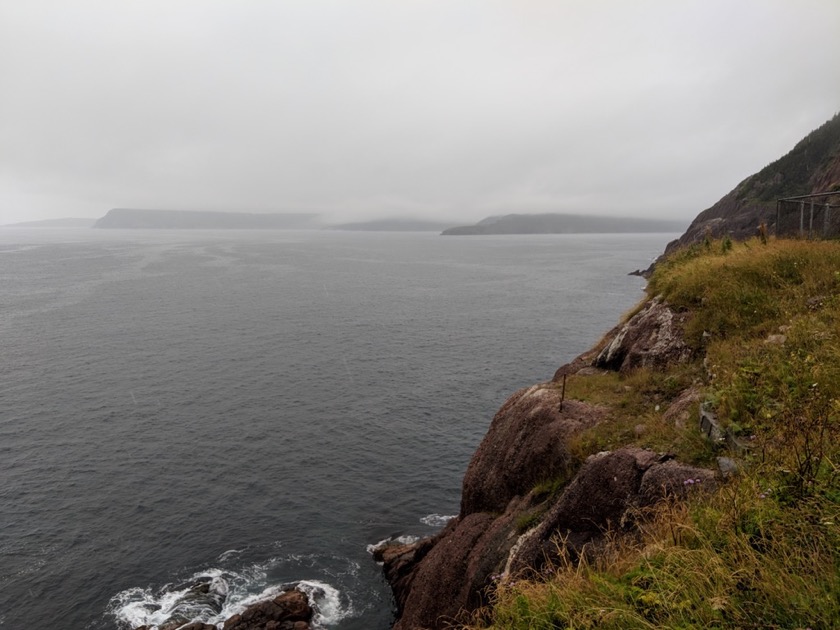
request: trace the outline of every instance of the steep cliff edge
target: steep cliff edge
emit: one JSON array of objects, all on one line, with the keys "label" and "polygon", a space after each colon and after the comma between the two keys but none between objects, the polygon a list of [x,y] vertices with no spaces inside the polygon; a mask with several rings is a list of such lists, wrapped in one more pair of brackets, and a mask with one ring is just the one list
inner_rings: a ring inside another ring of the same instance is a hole
[{"label": "steep cliff edge", "polygon": [[776,199],[786,197],[840,190],[840,113],[806,136],[788,153],[742,181],[732,190],[711,207],[701,212],[693,221],[683,236],[669,244],[666,249],[666,255],[683,246],[703,240],[707,235],[717,238],[727,235],[737,240],[742,240],[756,235],[758,227],[762,222],[772,227],[776,219]]},{"label": "steep cliff edge", "polygon": [[[834,522],[840,513],[840,448],[840,244],[771,240],[732,245],[723,241],[681,252],[661,262],[649,283],[649,297],[591,350],[558,370],[552,381],[519,390],[499,409],[465,473],[460,513],[437,535],[410,545],[384,546],[376,554],[392,587],[397,611],[396,630],[460,627],[527,628],[549,627],[616,628],[684,625],[738,627],[755,618],[772,627],[837,627],[840,592],[840,532]],[[794,590],[780,587],[777,579],[793,569],[806,576]],[[701,417],[714,424],[709,440],[701,434]],[[715,580],[701,581],[708,571]]]},{"label": "steep cliff edge", "polygon": [[438,535],[411,545],[386,547],[377,552],[395,595],[399,618],[394,629],[441,628],[486,604],[494,582],[507,573],[541,569],[556,553],[558,536],[563,538],[566,551],[579,555],[586,545],[597,544],[613,527],[630,528],[628,513],[653,504],[663,497],[685,493],[685,479],[706,481],[706,487],[713,488],[714,474],[706,469],[676,464],[670,455],[640,448],[625,448],[584,458],[577,437],[617,418],[612,407],[564,396],[566,387],[577,392],[588,387],[583,382],[613,369],[629,371],[631,366],[654,365],[660,368],[688,360],[691,354],[673,323],[680,318],[656,298],[646,303],[627,323],[614,329],[597,348],[560,369],[552,382],[535,385],[514,393],[497,413],[469,465],[464,478],[460,514]]}]

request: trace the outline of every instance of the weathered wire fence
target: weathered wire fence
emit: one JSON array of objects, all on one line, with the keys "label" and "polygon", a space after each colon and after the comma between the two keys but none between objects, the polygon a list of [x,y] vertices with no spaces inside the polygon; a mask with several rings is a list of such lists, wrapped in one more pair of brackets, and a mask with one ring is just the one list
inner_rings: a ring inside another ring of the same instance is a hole
[{"label": "weathered wire fence", "polygon": [[776,235],[780,237],[795,238],[840,238],[840,192],[832,192],[784,198],[777,200],[776,213]]}]

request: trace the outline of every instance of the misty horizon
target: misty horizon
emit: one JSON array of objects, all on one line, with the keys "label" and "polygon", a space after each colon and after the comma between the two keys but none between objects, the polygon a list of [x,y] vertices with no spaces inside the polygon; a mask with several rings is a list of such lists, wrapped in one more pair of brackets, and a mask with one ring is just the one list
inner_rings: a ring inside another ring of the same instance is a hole
[{"label": "misty horizon", "polygon": [[834,77],[840,45],[832,30],[840,20],[840,4],[817,0],[793,4],[779,1],[594,3],[440,1],[392,3],[375,0],[242,4],[153,1],[135,5],[41,0],[0,6],[0,65],[5,93],[0,106],[0,224],[69,217],[98,218],[114,207],[271,213],[317,213],[330,224],[398,217],[467,224],[493,215],[550,213],[690,220],[745,178],[782,155],[840,109],[840,83]]}]

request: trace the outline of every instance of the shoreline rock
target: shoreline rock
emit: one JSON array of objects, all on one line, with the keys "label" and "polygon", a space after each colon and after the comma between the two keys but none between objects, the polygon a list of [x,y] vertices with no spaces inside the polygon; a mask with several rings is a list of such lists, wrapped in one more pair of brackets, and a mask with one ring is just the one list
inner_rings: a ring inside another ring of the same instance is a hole
[{"label": "shoreline rock", "polygon": [[[307,594],[295,588],[284,591],[273,598],[261,601],[248,606],[243,612],[234,615],[227,619],[222,626],[223,630],[310,630],[314,612]],[[216,625],[199,622],[187,623],[189,619],[173,617],[158,626],[143,625],[134,630],[219,630]]]},{"label": "shoreline rock", "polygon": [[[609,409],[578,400],[564,399],[560,382],[570,374],[582,376],[612,371],[625,373],[639,367],[661,370],[690,358],[690,350],[681,335],[681,317],[659,298],[646,301],[637,313],[608,333],[597,346],[557,370],[552,381],[518,390],[501,406],[469,464],[463,481],[460,513],[436,535],[411,544],[386,546],[374,552],[393,591],[397,615],[393,630],[438,630],[469,619],[470,614],[488,604],[499,576],[538,572],[562,554],[575,558],[586,551],[594,553],[609,532],[634,533],[645,509],[666,498],[678,498],[717,486],[715,472],[679,463],[669,455],[630,446],[590,456],[582,465],[569,453],[569,440],[580,432],[609,420]],[[683,407],[696,400],[686,393]]]}]

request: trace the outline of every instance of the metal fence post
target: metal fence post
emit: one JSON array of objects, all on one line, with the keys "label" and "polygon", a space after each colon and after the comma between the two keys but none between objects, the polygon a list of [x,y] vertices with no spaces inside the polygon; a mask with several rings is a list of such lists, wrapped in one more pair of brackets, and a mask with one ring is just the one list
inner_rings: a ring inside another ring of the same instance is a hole
[{"label": "metal fence post", "polygon": [[804,235],[804,214],[805,202],[803,199],[800,203],[800,221],[799,234],[800,238]]}]

